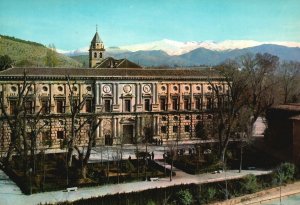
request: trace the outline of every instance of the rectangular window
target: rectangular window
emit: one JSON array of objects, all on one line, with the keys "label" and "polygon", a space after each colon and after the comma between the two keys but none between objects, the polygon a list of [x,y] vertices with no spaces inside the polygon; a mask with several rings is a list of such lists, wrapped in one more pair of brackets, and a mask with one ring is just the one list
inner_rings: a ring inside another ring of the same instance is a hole
[{"label": "rectangular window", "polygon": [[25,103],[25,112],[28,114],[33,114],[34,112],[34,102],[31,100],[26,100]]},{"label": "rectangular window", "polygon": [[161,133],[165,133],[163,134],[167,133],[167,126],[161,126]]},{"label": "rectangular window", "polygon": [[190,126],[189,125],[185,125],[184,128],[185,132],[190,132]]},{"label": "rectangular window", "polygon": [[173,133],[178,133],[178,126],[173,126]]},{"label": "rectangular window", "polygon": [[125,100],[125,112],[131,112],[131,100],[127,99],[129,100]]},{"label": "rectangular window", "polygon": [[172,101],[172,109],[174,110],[178,110],[178,98],[173,98]]},{"label": "rectangular window", "polygon": [[166,104],[166,98],[160,98],[160,110],[162,111],[166,111],[167,110],[166,107],[167,109]]},{"label": "rectangular window", "polygon": [[222,97],[219,97],[218,99],[218,103],[217,104],[218,108],[224,108],[223,105],[224,105],[224,101]]},{"label": "rectangular window", "polygon": [[150,99],[145,99],[144,102],[145,111],[151,111],[150,103]]},{"label": "rectangular window", "polygon": [[70,99],[71,105],[73,107],[74,111],[77,109],[79,109],[79,100],[75,98],[71,98],[73,99]]},{"label": "rectangular window", "polygon": [[17,101],[15,100],[11,100],[10,103],[10,114],[12,115],[16,114],[17,110]]},{"label": "rectangular window", "polygon": [[64,131],[57,131],[57,139],[64,139]]},{"label": "rectangular window", "polygon": [[56,112],[59,113],[64,113],[65,111],[65,100],[63,99],[57,99],[56,102]]},{"label": "rectangular window", "polygon": [[202,99],[200,98],[195,98],[195,109],[200,110],[202,109]]},{"label": "rectangular window", "polygon": [[212,110],[212,99],[211,98],[207,98],[206,100],[207,106],[206,104],[206,109],[210,110],[211,108]]},{"label": "rectangular window", "polygon": [[111,112],[111,100],[104,100],[104,111],[107,112]]},{"label": "rectangular window", "polygon": [[190,110],[190,99],[186,98],[184,100],[184,110]]},{"label": "rectangular window", "polygon": [[86,99],[85,106],[86,107],[86,111],[87,113],[91,113],[92,111],[92,99]]},{"label": "rectangular window", "polygon": [[41,114],[49,114],[50,112],[50,104],[48,99],[42,99],[41,102],[41,107],[42,105],[41,110]]}]

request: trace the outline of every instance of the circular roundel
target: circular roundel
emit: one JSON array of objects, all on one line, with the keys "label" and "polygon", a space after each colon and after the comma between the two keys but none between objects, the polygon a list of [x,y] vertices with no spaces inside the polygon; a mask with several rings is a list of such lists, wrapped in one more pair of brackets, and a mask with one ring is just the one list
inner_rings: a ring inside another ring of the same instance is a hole
[{"label": "circular roundel", "polygon": [[103,88],[103,92],[106,93],[110,93],[111,91],[111,87],[108,85],[104,85]]},{"label": "circular roundel", "polygon": [[145,93],[149,93],[151,90],[151,89],[150,85],[145,85],[143,86],[143,90]]},{"label": "circular roundel", "polygon": [[185,86],[185,90],[188,91],[189,90],[189,86]]},{"label": "circular roundel", "polygon": [[45,93],[46,92],[48,91],[48,87],[47,86],[43,86],[42,89]]},{"label": "circular roundel", "polygon": [[173,90],[176,91],[178,90],[178,87],[177,86],[173,86]]},{"label": "circular roundel", "polygon": [[14,92],[18,91],[16,90],[18,89],[14,86],[11,86],[11,90]]},{"label": "circular roundel", "polygon": [[63,91],[63,87],[62,86],[59,86],[57,87],[58,91],[61,91],[59,92]]},{"label": "circular roundel", "polygon": [[164,91],[166,90],[166,87],[165,86],[161,86],[161,90]]},{"label": "circular roundel", "polygon": [[199,90],[201,89],[200,86],[196,86],[196,90],[200,91]]},{"label": "circular roundel", "polygon": [[91,86],[87,86],[86,89],[87,91],[91,91],[92,90]]},{"label": "circular roundel", "polygon": [[124,92],[127,93],[131,92],[131,86],[127,84],[127,85],[124,86],[123,89]]}]

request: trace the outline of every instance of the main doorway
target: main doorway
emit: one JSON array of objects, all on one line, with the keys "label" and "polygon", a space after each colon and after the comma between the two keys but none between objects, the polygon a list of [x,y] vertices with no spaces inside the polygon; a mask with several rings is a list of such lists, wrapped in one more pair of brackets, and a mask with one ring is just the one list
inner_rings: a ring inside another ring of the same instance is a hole
[{"label": "main doorway", "polygon": [[123,125],[123,143],[126,144],[132,144],[133,142],[133,136],[134,126],[132,125]]}]

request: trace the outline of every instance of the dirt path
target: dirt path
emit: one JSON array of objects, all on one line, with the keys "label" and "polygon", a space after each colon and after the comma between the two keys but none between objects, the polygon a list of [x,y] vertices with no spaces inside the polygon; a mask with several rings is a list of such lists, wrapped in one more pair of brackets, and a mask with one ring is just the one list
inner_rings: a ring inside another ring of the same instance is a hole
[{"label": "dirt path", "polygon": [[263,204],[273,200],[278,200],[279,202],[280,196],[283,198],[292,195],[299,194],[300,192],[300,182],[294,182],[296,183],[286,185],[281,187],[281,191],[279,187],[274,188],[266,190],[265,190],[252,194],[243,196],[228,200],[228,201],[214,203],[210,205],[252,205]]}]

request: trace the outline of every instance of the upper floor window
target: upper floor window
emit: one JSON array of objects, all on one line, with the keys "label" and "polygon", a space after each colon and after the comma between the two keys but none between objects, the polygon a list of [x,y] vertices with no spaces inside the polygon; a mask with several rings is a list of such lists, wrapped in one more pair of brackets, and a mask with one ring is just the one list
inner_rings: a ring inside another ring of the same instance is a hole
[{"label": "upper floor window", "polygon": [[86,99],[85,106],[87,114],[88,113],[92,112],[92,99]]},{"label": "upper floor window", "polygon": [[30,99],[29,99],[25,101],[25,112],[28,114],[33,114],[34,112],[34,101]]},{"label": "upper floor window", "polygon": [[125,112],[131,112],[131,100],[129,99],[127,99],[123,102],[125,102],[125,108],[124,106]]},{"label": "upper floor window", "polygon": [[15,100],[11,100],[10,103],[10,114],[13,115],[17,113],[17,101]]},{"label": "upper floor window", "polygon": [[41,113],[44,114],[49,114],[50,112],[50,106],[49,99],[42,99],[41,102]]},{"label": "upper floor window", "polygon": [[144,107],[145,111],[150,111],[151,109],[150,103],[150,99],[145,99],[144,102]]},{"label": "upper floor window", "polygon": [[56,99],[56,112],[59,113],[65,113],[65,99]]},{"label": "upper floor window", "polygon": [[195,98],[195,109],[200,110],[202,109],[202,99],[200,98]]},{"label": "upper floor window", "polygon": [[102,58],[102,53],[100,51],[99,56],[99,58]]},{"label": "upper floor window", "polygon": [[172,101],[172,109],[174,110],[178,110],[179,108],[178,104],[179,106],[178,99],[179,98],[173,98]]},{"label": "upper floor window", "polygon": [[190,99],[186,98],[184,100],[184,109],[186,110],[190,110]]},{"label": "upper floor window", "polygon": [[162,111],[166,111],[167,109],[166,102],[166,98],[160,98],[160,110]]},{"label": "upper floor window", "polygon": [[94,56],[94,58],[97,58],[97,53],[95,51]]},{"label": "upper floor window", "polygon": [[212,102],[212,98],[208,97],[206,100],[206,109],[210,109],[209,110],[213,108]]},{"label": "upper floor window", "polygon": [[104,100],[104,111],[107,112],[111,112],[111,100],[107,99],[108,100]]}]

